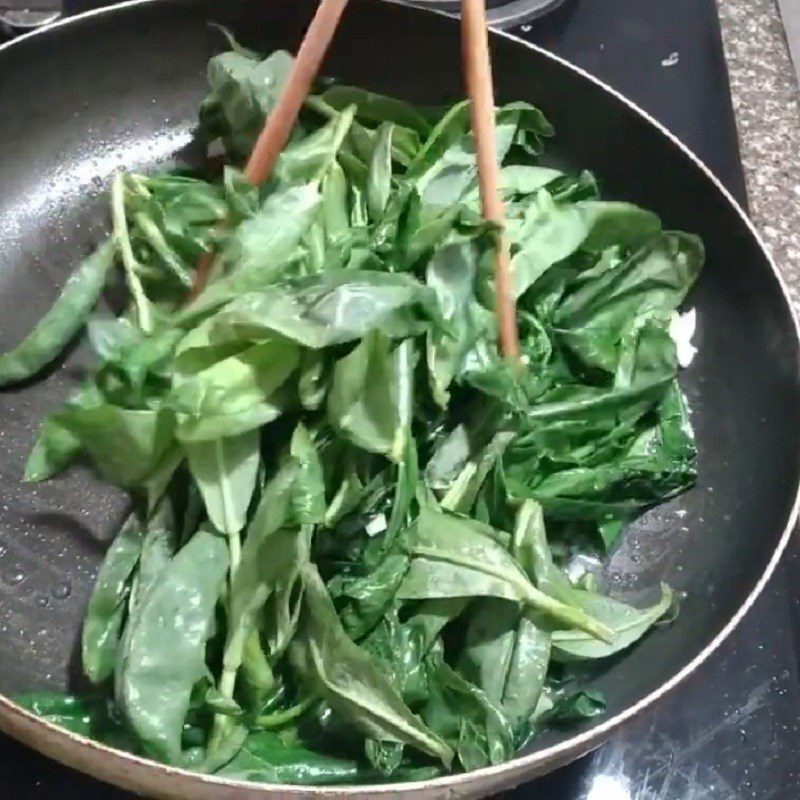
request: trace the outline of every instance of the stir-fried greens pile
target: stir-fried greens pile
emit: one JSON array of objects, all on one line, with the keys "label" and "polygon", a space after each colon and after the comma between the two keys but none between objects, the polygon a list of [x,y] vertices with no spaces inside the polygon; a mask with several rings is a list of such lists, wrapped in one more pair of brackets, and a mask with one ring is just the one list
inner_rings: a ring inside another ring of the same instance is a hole
[{"label": "stir-fried greens pile", "polygon": [[[34,694],[21,700],[40,714],[82,733],[165,762],[259,782],[334,783],[404,780],[503,762],[544,729],[602,713],[602,698],[575,685],[570,665],[615,654],[639,639],[672,605],[669,588],[652,607],[639,611],[599,592],[595,573],[573,569],[576,552],[599,554],[641,510],[685,490],[694,480],[695,451],[668,324],[702,268],[703,247],[693,235],[662,231],[656,215],[626,203],[600,201],[591,174],[568,175],[536,163],[551,128],[537,108],[517,102],[497,110],[497,133],[523,356],[518,367],[497,356],[492,273],[495,231],[481,219],[467,104],[434,114],[353,87],[318,86],[268,184],[254,189],[238,172],[287,75],[291,57],[279,51],[263,61],[239,47],[212,59],[201,121],[225,154],[225,169],[210,180],[185,174],[119,174],[112,187],[113,236],[82,264],[51,312],[17,349],[0,358],[0,381],[27,379],[54,358],[85,320],[118,263],[132,298],[127,312],[87,322],[98,364],[79,393],[45,421],[27,466],[27,479],[46,480],[83,453],[108,480],[131,491],[135,507],[101,565],[83,628],[83,668],[99,694],[84,698]],[[185,300],[201,253],[216,252],[209,285],[188,305]]]}]

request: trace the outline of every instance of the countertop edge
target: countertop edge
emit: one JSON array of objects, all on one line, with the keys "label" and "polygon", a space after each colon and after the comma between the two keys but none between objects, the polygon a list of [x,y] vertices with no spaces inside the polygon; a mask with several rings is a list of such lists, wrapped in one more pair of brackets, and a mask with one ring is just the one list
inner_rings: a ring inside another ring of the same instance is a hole
[{"label": "countertop edge", "polygon": [[750,205],[750,212],[787,281],[796,307],[800,310],[800,94],[776,0],[717,0]]}]

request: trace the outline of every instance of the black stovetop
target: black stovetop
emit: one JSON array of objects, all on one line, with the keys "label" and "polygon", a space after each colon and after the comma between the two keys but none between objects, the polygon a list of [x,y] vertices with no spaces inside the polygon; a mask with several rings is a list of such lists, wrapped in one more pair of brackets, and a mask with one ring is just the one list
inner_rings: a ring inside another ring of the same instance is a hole
[{"label": "black stovetop", "polygon": [[[800,797],[800,697],[796,631],[800,630],[800,602],[790,587],[800,586],[800,568],[796,541],[754,608],[730,639],[683,686],[589,757],[507,794],[502,800],[789,800]],[[675,132],[713,169],[735,196],[744,201],[744,186],[715,0],[566,0],[563,6],[537,21],[511,29],[518,36],[544,45],[589,70],[629,96]],[[0,738],[0,784],[3,796],[37,800],[59,796],[69,800],[121,800],[128,795],[68,771],[10,741]],[[103,0],[74,0],[66,6],[104,5]]]}]

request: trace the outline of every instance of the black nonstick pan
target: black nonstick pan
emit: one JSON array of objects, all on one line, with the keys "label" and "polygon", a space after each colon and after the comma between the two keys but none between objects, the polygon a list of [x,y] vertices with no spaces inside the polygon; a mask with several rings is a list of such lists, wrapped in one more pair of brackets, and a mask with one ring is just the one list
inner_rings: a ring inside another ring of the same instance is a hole
[{"label": "black nonstick pan", "polygon": [[[786,290],[749,221],[711,173],[669,133],[618,94],[556,56],[499,33],[492,38],[498,100],[531,100],[543,109],[558,131],[547,152],[549,164],[592,168],[608,197],[625,198],[654,209],[668,226],[701,234],[708,249],[708,264],[688,303],[697,308],[699,353],[681,380],[694,412],[700,462],[698,487],[675,501],[649,513],[631,527],[606,566],[613,590],[637,605],[663,580],[686,593],[679,617],[588,678],[591,686],[606,693],[608,713],[575,729],[543,736],[514,761],[492,768],[421,783],[364,788],[295,788],[233,783],[169,768],[73,736],[25,713],[4,697],[32,689],[81,689],[76,641],[96,567],[126,508],[126,499],[80,468],[34,489],[21,483],[22,468],[40,419],[75,388],[85,357],[79,342],[44,381],[0,393],[0,728],[38,750],[97,777],[154,797],[211,800],[324,796],[430,798],[480,797],[550,770],[586,753],[677,685],[713,651],[747,611],[776,565],[796,520],[800,474],[800,341]],[[120,167],[150,169],[174,160],[198,166],[204,149],[196,134],[196,110],[204,91],[204,64],[221,43],[207,25],[210,20],[229,26],[243,42],[262,51],[296,47],[315,4],[312,0],[138,0],[83,16],[0,47],[0,351],[18,341],[50,305],[70,269],[104,234],[107,217],[105,194],[110,176]],[[425,105],[452,102],[462,96],[458,27],[451,18],[375,0],[352,0],[324,72],[341,79]]]}]

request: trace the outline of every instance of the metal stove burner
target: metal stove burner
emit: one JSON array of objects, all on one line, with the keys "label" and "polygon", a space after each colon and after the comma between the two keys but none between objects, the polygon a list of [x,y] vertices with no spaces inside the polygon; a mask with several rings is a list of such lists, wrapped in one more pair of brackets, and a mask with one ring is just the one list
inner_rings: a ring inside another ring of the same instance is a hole
[{"label": "metal stove burner", "polygon": [[[490,25],[499,28],[507,28],[527,22],[553,9],[562,4],[565,0],[487,0],[487,16]],[[458,13],[460,0],[407,0],[410,4],[425,8],[431,8],[454,14]]]}]

